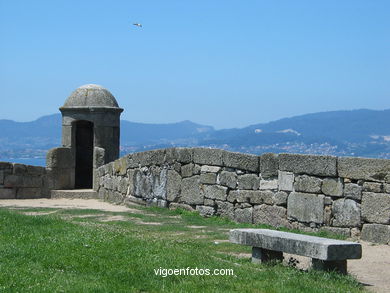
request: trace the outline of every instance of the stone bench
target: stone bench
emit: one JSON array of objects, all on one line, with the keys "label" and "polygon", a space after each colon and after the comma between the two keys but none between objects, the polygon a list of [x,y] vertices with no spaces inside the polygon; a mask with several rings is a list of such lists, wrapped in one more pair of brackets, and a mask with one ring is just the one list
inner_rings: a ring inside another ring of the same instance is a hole
[{"label": "stone bench", "polygon": [[334,270],[343,274],[347,274],[347,259],[360,259],[362,254],[362,249],[359,243],[331,239],[305,235],[279,231],[264,229],[235,229],[230,231],[230,242],[245,245],[252,246],[252,262],[257,263],[265,262],[275,260],[283,260],[283,252],[293,254],[310,257],[312,258],[312,268],[319,270]]}]

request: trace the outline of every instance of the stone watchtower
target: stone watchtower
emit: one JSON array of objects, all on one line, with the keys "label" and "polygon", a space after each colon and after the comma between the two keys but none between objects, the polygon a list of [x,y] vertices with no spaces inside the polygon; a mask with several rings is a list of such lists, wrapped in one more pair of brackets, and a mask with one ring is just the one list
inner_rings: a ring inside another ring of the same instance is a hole
[{"label": "stone watchtower", "polygon": [[94,179],[95,170],[100,166],[115,160],[119,157],[120,129],[120,115],[123,109],[119,107],[115,97],[106,89],[98,85],[88,84],[78,88],[69,96],[60,110],[62,114],[62,147],[53,149],[48,152],[47,159],[47,166],[52,172],[53,183],[52,189],[91,189],[97,183]]}]

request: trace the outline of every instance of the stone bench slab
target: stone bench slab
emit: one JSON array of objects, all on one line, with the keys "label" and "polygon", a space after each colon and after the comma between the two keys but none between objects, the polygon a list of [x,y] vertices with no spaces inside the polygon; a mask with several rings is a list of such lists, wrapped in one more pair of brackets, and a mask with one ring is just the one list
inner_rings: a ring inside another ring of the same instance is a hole
[{"label": "stone bench slab", "polygon": [[362,254],[361,244],[353,242],[331,239],[279,231],[264,229],[235,229],[230,231],[230,241],[233,243],[251,246],[268,250],[288,253],[305,256],[320,260],[329,261],[333,261],[351,259],[360,259]]}]

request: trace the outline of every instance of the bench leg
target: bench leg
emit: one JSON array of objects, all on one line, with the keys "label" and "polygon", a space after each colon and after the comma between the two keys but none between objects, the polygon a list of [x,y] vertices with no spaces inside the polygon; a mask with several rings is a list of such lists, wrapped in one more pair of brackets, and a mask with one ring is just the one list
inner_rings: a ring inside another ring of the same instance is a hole
[{"label": "bench leg", "polygon": [[312,261],[312,268],[316,270],[333,271],[339,272],[339,273],[343,274],[347,274],[347,260],[327,261],[317,259],[313,258]]},{"label": "bench leg", "polygon": [[269,250],[256,247],[252,247],[252,262],[255,263],[259,263],[271,261],[282,261],[283,259],[283,254],[282,252]]}]

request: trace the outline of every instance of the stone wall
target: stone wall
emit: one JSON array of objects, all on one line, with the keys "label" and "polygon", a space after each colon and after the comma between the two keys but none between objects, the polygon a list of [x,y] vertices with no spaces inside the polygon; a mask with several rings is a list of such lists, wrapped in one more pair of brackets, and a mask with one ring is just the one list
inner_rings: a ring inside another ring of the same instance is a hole
[{"label": "stone wall", "polygon": [[14,163],[0,162],[0,199],[17,199],[38,198],[45,197],[48,193],[46,169],[42,167],[26,165]]},{"label": "stone wall", "polygon": [[238,222],[258,223],[316,231],[322,229],[379,243],[390,243],[390,160],[354,158],[339,158],[331,156],[298,155],[290,154],[264,154],[259,156],[235,153],[214,149],[192,148],[172,148],[131,154],[98,168],[96,173],[99,183],[96,189],[102,199],[117,202],[134,202],[173,208],[179,207],[197,211],[204,216],[220,215]]}]

